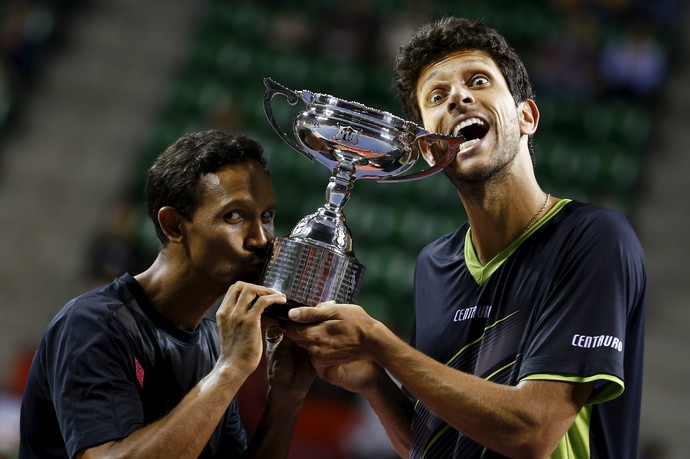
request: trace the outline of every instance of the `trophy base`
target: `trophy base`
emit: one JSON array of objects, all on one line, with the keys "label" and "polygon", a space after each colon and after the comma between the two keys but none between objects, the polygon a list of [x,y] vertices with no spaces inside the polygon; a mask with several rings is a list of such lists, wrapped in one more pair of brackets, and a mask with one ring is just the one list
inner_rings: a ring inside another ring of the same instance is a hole
[{"label": "trophy base", "polygon": [[[274,240],[272,250],[263,274],[261,284],[284,293],[289,301],[286,305],[275,305],[275,311],[280,309],[280,314],[287,317],[287,310],[296,306],[316,306],[319,302],[334,301],[338,303],[354,303],[359,293],[365,268],[352,256],[346,255],[332,249],[300,239],[287,237]],[[274,308],[272,305],[267,311]]]}]

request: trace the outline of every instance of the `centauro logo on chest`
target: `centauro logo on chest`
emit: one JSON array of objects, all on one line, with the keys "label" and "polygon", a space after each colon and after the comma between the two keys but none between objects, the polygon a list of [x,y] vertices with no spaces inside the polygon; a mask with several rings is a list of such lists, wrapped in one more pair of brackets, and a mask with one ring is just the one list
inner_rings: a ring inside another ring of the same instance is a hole
[{"label": "centauro logo on chest", "polygon": [[456,310],[453,321],[458,322],[476,318],[488,318],[490,314],[492,306],[475,306]]},{"label": "centauro logo on chest", "polygon": [[575,347],[590,348],[609,347],[622,352],[623,348],[623,342],[618,338],[613,336],[607,335],[590,336],[586,335],[574,334],[570,345]]}]

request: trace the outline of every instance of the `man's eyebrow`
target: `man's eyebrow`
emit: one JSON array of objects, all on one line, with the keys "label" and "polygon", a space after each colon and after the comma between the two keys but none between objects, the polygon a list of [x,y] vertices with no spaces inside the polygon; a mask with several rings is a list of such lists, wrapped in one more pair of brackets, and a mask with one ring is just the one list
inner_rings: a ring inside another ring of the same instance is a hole
[{"label": "man's eyebrow", "polygon": [[223,208],[228,207],[247,206],[251,205],[252,201],[251,199],[242,197],[231,197],[224,201],[223,200],[222,206]]},{"label": "man's eyebrow", "polygon": [[[470,58],[462,63],[468,66],[481,65],[486,66],[489,64],[483,59],[479,58],[475,57],[476,58]],[[419,83],[422,85],[426,84],[430,80],[436,76],[440,72],[437,70],[433,70],[424,77]]]},{"label": "man's eyebrow", "polygon": [[436,71],[433,71],[427,75],[426,74],[425,78],[420,82],[422,86],[423,85],[425,84],[431,79],[439,72],[435,70]]}]

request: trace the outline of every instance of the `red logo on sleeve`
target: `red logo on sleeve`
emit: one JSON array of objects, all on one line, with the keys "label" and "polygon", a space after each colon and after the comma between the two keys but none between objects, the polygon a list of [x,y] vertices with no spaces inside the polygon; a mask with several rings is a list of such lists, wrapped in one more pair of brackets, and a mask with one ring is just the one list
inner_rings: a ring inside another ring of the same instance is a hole
[{"label": "red logo on sleeve", "polygon": [[144,370],[138,359],[135,356],[135,364],[136,376],[140,386],[143,390],[144,384]]}]

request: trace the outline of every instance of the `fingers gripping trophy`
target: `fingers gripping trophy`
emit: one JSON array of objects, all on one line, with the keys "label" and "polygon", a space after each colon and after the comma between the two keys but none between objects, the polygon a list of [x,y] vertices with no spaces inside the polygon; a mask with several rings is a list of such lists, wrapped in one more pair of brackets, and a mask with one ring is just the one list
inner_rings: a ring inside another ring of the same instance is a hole
[{"label": "fingers gripping trophy", "polygon": [[[355,303],[362,284],[365,268],[354,255],[352,236],[346,224],[343,209],[349,198],[350,192],[356,179],[374,179],[380,182],[399,182],[415,180],[430,176],[440,171],[452,161],[463,138],[431,133],[413,123],[386,112],[324,94],[291,90],[269,78],[265,78],[264,110],[273,129],[292,148],[311,160],[315,160],[328,168],[332,174],[326,189],[326,203],[314,213],[301,219],[288,236],[275,239],[263,271],[261,283],[284,293],[287,297],[287,304],[271,306],[266,313],[287,319],[287,310],[297,306],[313,306],[321,302]],[[286,96],[288,104],[296,105],[300,100],[307,106],[295,116],[292,128],[295,141],[279,126],[273,115],[272,102],[276,95]],[[435,158],[442,158],[428,169],[403,175],[413,167],[425,150],[433,151]]]}]

